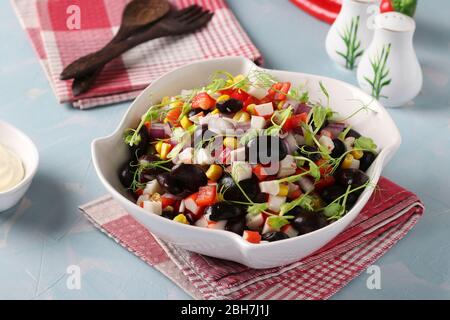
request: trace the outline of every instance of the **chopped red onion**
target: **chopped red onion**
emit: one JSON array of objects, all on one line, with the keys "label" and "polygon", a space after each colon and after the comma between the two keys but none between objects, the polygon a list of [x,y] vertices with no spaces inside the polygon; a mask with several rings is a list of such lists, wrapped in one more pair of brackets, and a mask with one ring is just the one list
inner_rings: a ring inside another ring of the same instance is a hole
[{"label": "chopped red onion", "polygon": [[311,107],[304,103],[299,103],[294,110],[294,114],[309,113],[311,109]]},{"label": "chopped red onion", "polygon": [[314,189],[314,185],[312,181],[309,178],[305,177],[301,177],[298,182],[298,183],[303,191],[306,193],[312,192]]},{"label": "chopped red onion", "polygon": [[284,140],[283,141],[285,144],[287,148],[289,154],[291,154],[298,149],[298,146],[295,138],[292,134],[288,134]]},{"label": "chopped red onion", "polygon": [[235,123],[235,127],[236,131],[244,131],[244,132],[250,129],[251,124],[250,121],[247,121],[243,122],[237,122]]},{"label": "chopped red onion", "polygon": [[149,136],[154,139],[163,139],[171,136],[171,130],[169,125],[168,124],[158,123],[152,123],[148,131]]},{"label": "chopped red onion", "polygon": [[329,131],[332,135],[333,138],[335,138],[345,129],[346,125],[345,123],[337,122],[330,122],[326,128],[324,128],[324,130]]}]

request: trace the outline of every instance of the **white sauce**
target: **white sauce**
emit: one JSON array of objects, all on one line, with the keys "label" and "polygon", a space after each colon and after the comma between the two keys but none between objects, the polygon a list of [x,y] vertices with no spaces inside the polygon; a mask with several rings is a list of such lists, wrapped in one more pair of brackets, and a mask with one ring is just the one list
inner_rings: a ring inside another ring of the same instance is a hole
[{"label": "white sauce", "polygon": [[12,188],[18,184],[23,180],[25,173],[22,162],[17,155],[10,150],[0,144],[0,192],[6,191]]}]

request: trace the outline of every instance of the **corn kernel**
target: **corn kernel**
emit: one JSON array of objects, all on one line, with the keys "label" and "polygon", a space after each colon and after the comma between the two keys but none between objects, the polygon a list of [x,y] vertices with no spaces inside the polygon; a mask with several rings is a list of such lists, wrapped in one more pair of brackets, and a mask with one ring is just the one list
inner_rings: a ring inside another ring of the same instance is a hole
[{"label": "corn kernel", "polygon": [[155,146],[155,148],[156,152],[160,154],[161,153],[161,149],[163,142],[164,141],[158,141]]},{"label": "corn kernel", "polygon": [[219,110],[217,108],[213,110],[210,114],[214,115],[215,114],[219,114]]},{"label": "corn kernel", "polygon": [[250,115],[255,115],[255,106],[257,105],[253,104],[249,104],[251,105],[248,105],[246,109],[248,113],[252,114]]},{"label": "corn kernel", "polygon": [[185,102],[179,101],[175,101],[171,103],[170,102],[170,107],[172,108],[183,107],[184,103]]},{"label": "corn kernel", "polygon": [[161,103],[161,104],[166,105],[170,103],[170,97],[168,96],[166,96],[162,98]]},{"label": "corn kernel", "polygon": [[155,192],[156,193],[152,194],[150,198],[149,199],[149,200],[157,202],[160,202],[161,200],[161,195],[159,193]]},{"label": "corn kernel", "polygon": [[234,115],[233,120],[234,120],[238,122],[245,122],[250,121],[250,116],[247,112],[240,110],[242,111],[239,111]]},{"label": "corn kernel", "polygon": [[319,210],[317,209],[322,208],[327,205],[324,202],[320,197],[316,196],[312,196],[311,200],[312,200],[311,206],[312,206],[314,210]]},{"label": "corn kernel", "polygon": [[277,109],[280,110],[283,108],[285,101],[280,101],[277,105]]},{"label": "corn kernel", "polygon": [[220,165],[212,164],[214,165],[210,165],[210,166],[206,172],[206,175],[209,180],[216,181],[222,176],[223,171],[221,166]]},{"label": "corn kernel", "polygon": [[343,169],[347,169],[350,168],[353,161],[353,159],[354,159],[352,154],[347,154],[344,159],[341,165],[342,170]]},{"label": "corn kernel", "polygon": [[353,150],[351,153],[354,158],[354,159],[358,160],[362,158],[363,156],[363,151],[361,150]]},{"label": "corn kernel", "polygon": [[162,143],[161,148],[160,154],[160,158],[164,160],[167,159],[167,156],[170,151],[171,147],[171,145],[167,143]]},{"label": "corn kernel", "polygon": [[180,126],[181,124],[182,128],[187,129],[193,125],[193,124],[189,119],[187,116],[188,115],[184,115],[180,121]]},{"label": "corn kernel", "polygon": [[238,75],[233,78],[233,83],[235,84],[245,79],[245,77],[241,74]]},{"label": "corn kernel", "polygon": [[280,184],[279,187],[279,191],[277,195],[278,196],[282,197],[286,197],[288,194],[289,189],[287,184]]},{"label": "corn kernel", "polygon": [[226,101],[230,99],[230,96],[225,94],[220,96],[219,96],[216,101],[218,103],[220,103]]},{"label": "corn kernel", "polygon": [[225,139],[224,137],[223,144],[224,146],[229,148],[232,149],[236,149],[238,146],[238,142],[236,138],[234,137],[226,137]]},{"label": "corn kernel", "polygon": [[183,214],[178,214],[178,215],[174,217],[173,221],[179,222],[185,224],[189,224],[189,223],[185,215]]}]

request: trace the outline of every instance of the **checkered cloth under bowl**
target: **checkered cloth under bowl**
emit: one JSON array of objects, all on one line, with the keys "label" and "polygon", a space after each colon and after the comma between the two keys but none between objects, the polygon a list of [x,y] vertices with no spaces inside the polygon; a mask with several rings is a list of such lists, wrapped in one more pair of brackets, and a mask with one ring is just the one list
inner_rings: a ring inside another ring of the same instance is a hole
[{"label": "checkered cloth under bowl", "polygon": [[422,216],[424,208],[417,196],[388,180],[382,177],[373,195],[365,207],[349,227],[329,243],[311,255],[290,265],[269,269],[257,270],[232,262],[204,256],[181,249],[158,239],[126,212],[109,196],[100,198],[79,208],[94,225],[118,243],[167,276],[194,298],[201,299],[327,299],[356,277],[406,235]]}]

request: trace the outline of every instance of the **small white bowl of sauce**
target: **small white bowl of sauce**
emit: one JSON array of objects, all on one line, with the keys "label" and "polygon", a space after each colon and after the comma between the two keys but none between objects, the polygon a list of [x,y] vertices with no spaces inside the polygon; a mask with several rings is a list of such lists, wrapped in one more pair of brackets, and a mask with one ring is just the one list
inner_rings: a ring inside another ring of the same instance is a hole
[{"label": "small white bowl of sauce", "polygon": [[24,195],[28,189],[37,170],[39,161],[39,155],[36,147],[32,141],[24,133],[13,126],[5,122],[0,120],[0,212],[7,210],[16,205]]}]

